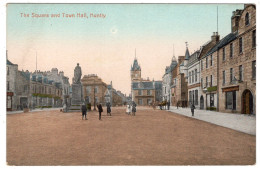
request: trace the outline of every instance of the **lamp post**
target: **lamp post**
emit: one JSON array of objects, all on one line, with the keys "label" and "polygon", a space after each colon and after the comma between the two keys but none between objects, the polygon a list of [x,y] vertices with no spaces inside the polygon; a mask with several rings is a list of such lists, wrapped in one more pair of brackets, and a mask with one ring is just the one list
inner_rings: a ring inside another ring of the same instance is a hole
[{"label": "lamp post", "polygon": [[94,109],[92,110],[96,111],[96,102],[95,95],[96,91],[95,90],[95,85],[94,88]]}]

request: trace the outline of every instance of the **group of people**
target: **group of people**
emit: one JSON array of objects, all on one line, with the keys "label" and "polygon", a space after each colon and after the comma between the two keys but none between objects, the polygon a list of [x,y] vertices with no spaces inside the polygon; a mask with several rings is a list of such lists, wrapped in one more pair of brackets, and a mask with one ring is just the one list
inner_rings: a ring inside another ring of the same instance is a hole
[{"label": "group of people", "polygon": [[[82,120],[83,120],[85,116],[85,120],[89,120],[87,118],[87,108],[85,104],[83,103],[81,107],[82,115]],[[101,117],[103,110],[101,103],[98,103],[97,106],[99,114],[99,120],[101,120]],[[106,103],[107,111],[107,115],[110,115],[111,117],[111,105],[108,101],[108,103]]]},{"label": "group of people", "polygon": [[136,103],[134,102],[133,101],[131,105],[130,102],[128,105],[127,103],[126,114],[130,115],[132,113],[133,116],[135,116],[136,110]]}]

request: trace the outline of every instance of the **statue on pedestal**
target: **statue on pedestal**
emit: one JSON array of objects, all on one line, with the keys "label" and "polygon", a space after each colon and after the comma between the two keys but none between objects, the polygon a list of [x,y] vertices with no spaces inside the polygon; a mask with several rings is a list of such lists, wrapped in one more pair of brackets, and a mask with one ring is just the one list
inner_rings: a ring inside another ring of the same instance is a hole
[{"label": "statue on pedestal", "polygon": [[81,68],[79,65],[79,63],[77,63],[77,65],[74,70],[74,74],[73,83],[76,84],[80,84],[81,76],[82,75]]}]

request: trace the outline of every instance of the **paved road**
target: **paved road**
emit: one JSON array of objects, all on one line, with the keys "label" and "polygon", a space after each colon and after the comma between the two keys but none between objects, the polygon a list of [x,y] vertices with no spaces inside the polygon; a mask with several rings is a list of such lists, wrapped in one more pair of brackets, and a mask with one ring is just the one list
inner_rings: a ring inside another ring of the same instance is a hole
[{"label": "paved road", "polygon": [[171,106],[170,111],[178,114],[193,118],[211,123],[221,126],[229,128],[235,130],[254,135],[256,135],[256,116],[254,115],[237,114],[231,113],[226,113],[211,111],[203,110],[199,110],[195,109],[195,116],[191,117],[191,112],[189,108],[179,108]]},{"label": "paved road", "polygon": [[81,120],[81,113],[62,113],[57,110],[25,113],[7,115],[7,161],[9,165],[105,165],[232,165],[250,165],[255,164],[256,156],[256,136],[247,134],[209,123],[170,112],[137,107],[137,111],[136,116],[125,115],[125,108],[112,108],[112,116],[107,116],[103,113],[101,122],[98,119],[98,112],[88,112],[88,120]]}]

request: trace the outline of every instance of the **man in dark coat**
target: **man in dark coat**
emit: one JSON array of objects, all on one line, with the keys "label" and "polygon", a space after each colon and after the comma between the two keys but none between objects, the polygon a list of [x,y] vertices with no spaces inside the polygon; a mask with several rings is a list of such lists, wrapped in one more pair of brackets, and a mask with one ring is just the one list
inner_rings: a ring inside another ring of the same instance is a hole
[{"label": "man in dark coat", "polygon": [[167,104],[167,108],[169,111],[170,106],[170,102],[168,100]]},{"label": "man in dark coat", "polygon": [[84,117],[85,115],[85,120],[87,120],[87,109],[85,104],[82,104],[81,108],[82,114],[82,121]]},{"label": "man in dark coat", "polygon": [[132,115],[134,115],[135,117],[136,109],[136,104],[133,100],[132,107]]},{"label": "man in dark coat", "polygon": [[99,102],[99,104],[97,104],[97,106],[99,113],[99,120],[101,120],[101,114],[103,111],[102,106]]},{"label": "man in dark coat", "polygon": [[194,104],[191,104],[191,108],[192,116],[194,116],[194,111],[195,107]]},{"label": "man in dark coat", "polygon": [[111,106],[109,102],[106,104],[107,108],[107,116],[109,113],[111,117]]}]

